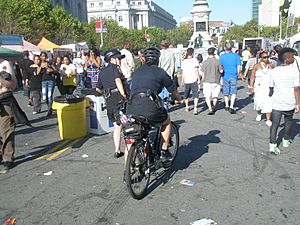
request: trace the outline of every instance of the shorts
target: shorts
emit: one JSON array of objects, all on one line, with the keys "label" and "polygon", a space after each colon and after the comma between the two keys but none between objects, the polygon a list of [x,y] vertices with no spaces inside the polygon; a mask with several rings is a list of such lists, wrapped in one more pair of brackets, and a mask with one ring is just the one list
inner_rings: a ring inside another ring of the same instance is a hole
[{"label": "shorts", "polygon": [[151,124],[154,125],[161,124],[168,118],[168,114],[165,108],[159,109],[158,108],[155,102],[153,101],[148,97],[142,97],[138,95],[132,98],[132,99],[128,104],[126,110],[126,114],[130,114],[139,116],[143,116],[148,119]]},{"label": "shorts", "polygon": [[116,122],[116,120],[115,116],[118,112],[122,104],[123,100],[123,98],[119,92],[114,92],[116,93],[112,93],[110,97],[106,99],[107,115],[110,121],[111,120],[112,122]]},{"label": "shorts", "polygon": [[219,94],[221,89],[221,86],[219,84],[215,83],[210,83],[204,82],[203,85],[203,93],[205,98],[211,98],[209,97],[216,98],[220,95]]},{"label": "shorts", "polygon": [[227,80],[223,79],[223,94],[224,96],[235,95],[237,94],[237,77],[233,77]]},{"label": "shorts", "polygon": [[185,84],[185,95],[184,93],[185,99],[189,98],[190,93],[192,90],[192,94],[193,98],[199,98],[199,87],[197,82],[193,82],[195,83]]}]

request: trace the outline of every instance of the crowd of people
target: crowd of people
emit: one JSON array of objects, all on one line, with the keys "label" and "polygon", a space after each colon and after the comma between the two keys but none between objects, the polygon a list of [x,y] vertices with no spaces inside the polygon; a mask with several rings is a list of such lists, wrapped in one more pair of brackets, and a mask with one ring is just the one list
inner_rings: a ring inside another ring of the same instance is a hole
[{"label": "crowd of people", "polygon": [[[207,50],[208,57],[204,61],[201,54],[196,56],[193,48],[187,48],[180,63],[177,62],[169,43],[166,39],[160,43],[160,48],[152,46],[142,50],[137,55],[131,52],[132,47],[129,41],[124,41],[122,50],[114,49],[109,50],[101,56],[98,50],[92,49],[87,53],[81,51],[72,55],[56,56],[50,61],[46,52],[34,56],[31,62],[28,52],[24,51],[24,59],[18,63],[20,70],[24,92],[28,102],[28,107],[32,107],[34,115],[41,112],[42,102],[47,104],[47,117],[52,114],[53,93],[56,85],[61,95],[70,95],[85,88],[92,88],[103,94],[106,101],[108,118],[113,122],[114,126],[113,138],[115,147],[114,157],[119,158],[125,154],[120,150],[121,131],[122,127],[115,115],[116,115],[124,98],[130,99],[125,113],[142,115],[148,118],[152,124],[162,124],[162,136],[163,140],[162,153],[163,158],[171,157],[168,151],[168,142],[170,134],[170,117],[168,113],[170,96],[176,104],[185,104],[185,111],[190,112],[190,96],[192,92],[193,106],[193,114],[198,115],[200,89],[203,85],[203,93],[208,110],[208,115],[215,115],[220,92],[224,96],[225,110],[232,114],[236,113],[235,101],[237,95],[239,78],[248,81],[249,97],[254,96],[254,108],[257,112],[256,121],[262,121],[262,114],[266,114],[266,125],[270,127],[270,140],[269,151],[277,155],[281,153],[276,143],[277,131],[283,115],[285,120],[285,132],[282,142],[282,147],[288,147],[291,142],[292,119],[295,112],[299,112],[300,101],[299,96],[299,59],[295,50],[288,48],[281,48],[277,46],[270,52],[262,50],[256,51],[246,49],[239,54],[233,51],[230,43],[225,43],[225,51],[219,55],[214,47]],[[14,135],[8,137],[15,125],[13,114],[5,102],[11,102],[10,97],[2,97],[5,93],[10,92],[20,83],[12,76],[4,78],[1,74],[0,79],[1,115],[0,122],[1,172],[5,172],[12,167],[13,159],[13,153],[5,143],[9,140],[14,147]],[[180,86],[184,87],[184,99],[182,100],[178,90]],[[3,72],[10,74],[7,69],[0,68]],[[2,127],[9,127],[12,129],[2,129]]]}]

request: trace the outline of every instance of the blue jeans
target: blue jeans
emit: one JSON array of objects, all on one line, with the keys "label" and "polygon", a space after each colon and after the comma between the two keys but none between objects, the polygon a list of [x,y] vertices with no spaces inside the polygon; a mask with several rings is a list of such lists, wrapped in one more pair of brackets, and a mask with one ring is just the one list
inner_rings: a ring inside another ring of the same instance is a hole
[{"label": "blue jeans", "polygon": [[237,93],[237,77],[231,77],[230,79],[226,80],[223,79],[223,95],[225,96],[236,95]]},{"label": "blue jeans", "polygon": [[81,87],[82,89],[84,86],[84,80],[85,78],[84,73],[77,73],[77,86]]},{"label": "blue jeans", "polygon": [[42,98],[44,102],[45,100],[48,105],[48,110],[50,110],[52,106],[53,98],[53,94],[55,85],[55,81],[49,80],[47,81],[42,81]]}]

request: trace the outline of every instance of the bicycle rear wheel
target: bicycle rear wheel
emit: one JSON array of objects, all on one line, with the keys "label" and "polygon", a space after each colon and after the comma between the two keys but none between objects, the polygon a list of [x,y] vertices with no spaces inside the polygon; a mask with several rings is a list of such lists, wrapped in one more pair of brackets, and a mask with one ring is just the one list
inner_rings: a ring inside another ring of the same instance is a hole
[{"label": "bicycle rear wheel", "polygon": [[128,190],[131,196],[136,199],[142,199],[146,194],[150,178],[149,156],[148,154],[144,152],[145,148],[145,146],[141,143],[136,143],[130,148],[126,164],[125,175],[125,179]]},{"label": "bicycle rear wheel", "polygon": [[162,164],[164,168],[168,168],[173,165],[174,162],[176,158],[178,152],[179,146],[179,131],[177,126],[172,120],[171,122],[171,130],[169,144],[168,149],[172,156],[167,162],[163,162]]}]

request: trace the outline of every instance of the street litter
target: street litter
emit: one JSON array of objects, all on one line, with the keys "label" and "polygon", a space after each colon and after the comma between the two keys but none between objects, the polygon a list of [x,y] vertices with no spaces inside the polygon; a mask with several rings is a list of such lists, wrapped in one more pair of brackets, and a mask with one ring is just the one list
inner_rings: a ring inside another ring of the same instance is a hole
[{"label": "street litter", "polygon": [[242,114],[247,114],[247,112],[245,111],[241,111]]},{"label": "street litter", "polygon": [[88,155],[87,154],[83,154],[82,157],[83,158],[88,158]]},{"label": "street litter", "polygon": [[52,175],[53,171],[51,171],[43,173],[43,175],[48,176]]},{"label": "street litter", "polygon": [[180,185],[181,184],[192,187],[195,185],[195,182],[189,180],[183,179],[184,180],[180,181]]},{"label": "street litter", "polygon": [[15,225],[16,223],[16,219],[14,218],[10,218],[6,220],[4,224],[5,225]]},{"label": "street litter", "polygon": [[214,221],[210,219],[207,218],[203,218],[205,219],[198,220],[194,222],[190,223],[190,225],[216,225],[218,224]]}]

